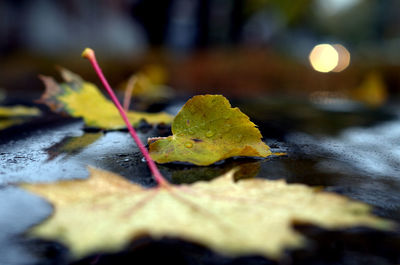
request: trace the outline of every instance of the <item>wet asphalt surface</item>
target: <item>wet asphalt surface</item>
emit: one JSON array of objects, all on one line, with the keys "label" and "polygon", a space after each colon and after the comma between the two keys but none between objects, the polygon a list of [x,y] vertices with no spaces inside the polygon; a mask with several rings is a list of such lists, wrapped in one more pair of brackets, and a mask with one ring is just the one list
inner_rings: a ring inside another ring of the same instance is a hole
[{"label": "wet asphalt surface", "polygon": [[[358,109],[350,111],[328,111],[309,104],[299,105],[304,115],[299,114],[295,109],[261,102],[257,105],[244,102],[240,107],[259,126],[265,141],[275,152],[287,152],[286,156],[279,156],[266,159],[234,158],[206,167],[197,167],[186,164],[168,164],[159,166],[162,173],[170,182],[178,184],[211,179],[235,167],[239,168],[238,178],[253,177],[272,179],[285,179],[290,183],[301,183],[322,188],[372,205],[375,214],[400,223],[400,110],[392,106],[377,110]],[[0,132],[0,264],[70,264],[71,260],[67,248],[57,243],[31,239],[23,236],[27,229],[43,220],[51,214],[53,208],[47,202],[18,188],[17,184],[21,182],[51,182],[64,179],[86,178],[88,165],[118,173],[132,181],[150,188],[155,184],[139,151],[126,131],[104,132],[85,128],[82,120],[63,117],[46,112],[43,116]],[[300,230],[311,240],[303,250],[288,251],[281,263],[286,264],[394,264],[400,262],[400,233],[396,231],[388,233],[359,228],[342,231],[328,231],[310,226],[298,226]],[[128,260],[151,263],[173,260],[175,264],[269,264],[273,262],[260,257],[243,257],[234,259],[218,255],[201,246],[168,238],[156,242],[147,238],[135,242],[120,253],[112,255],[96,255],[77,262],[75,264],[130,264]],[[170,135],[169,129],[162,126],[154,128],[143,123],[138,130],[141,138],[145,143],[149,137]]]}]

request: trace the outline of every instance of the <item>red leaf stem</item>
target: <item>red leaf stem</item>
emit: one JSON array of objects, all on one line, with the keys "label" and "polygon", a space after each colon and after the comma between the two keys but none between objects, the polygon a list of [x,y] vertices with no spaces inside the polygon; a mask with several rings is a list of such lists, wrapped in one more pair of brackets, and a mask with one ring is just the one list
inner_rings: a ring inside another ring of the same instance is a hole
[{"label": "red leaf stem", "polygon": [[86,48],[82,53],[82,57],[83,57],[89,60],[100,80],[103,85],[117,108],[129,131],[132,137],[136,143],[145,158],[149,168],[151,172],[159,186],[165,186],[169,185],[168,183],[159,171],[155,163],[150,156],[147,149],[145,147],[138,136],[135,130],[130,123],[126,114],[120,103],[117,98],[113,90],[110,86],[97,62],[94,51],[90,48]]}]

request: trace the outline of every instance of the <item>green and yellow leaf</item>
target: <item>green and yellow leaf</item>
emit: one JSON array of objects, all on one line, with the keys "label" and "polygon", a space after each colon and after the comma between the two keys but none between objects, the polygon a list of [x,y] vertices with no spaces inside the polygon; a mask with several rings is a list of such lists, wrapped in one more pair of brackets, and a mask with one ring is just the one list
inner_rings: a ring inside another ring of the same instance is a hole
[{"label": "green and yellow leaf", "polygon": [[178,161],[192,163],[198,165],[209,165],[224,159],[236,156],[242,156],[265,157],[272,155],[269,147],[261,140],[262,136],[255,124],[251,122],[249,118],[237,108],[232,108],[228,100],[220,95],[202,95],[194,97],[188,101],[174,119],[172,123],[172,131],[173,135],[165,138],[159,138],[153,142],[150,138],[149,151],[153,159],[159,163],[164,163]]},{"label": "green and yellow leaf", "polygon": [[[79,117],[84,119],[86,126],[104,129],[120,129],[126,127],[118,111],[110,100],[105,97],[94,84],[85,81],[79,76],[65,69],[61,69],[61,73],[65,82],[60,84],[56,82],[53,78],[42,76],[41,78],[46,86],[46,90],[39,102],[46,104],[53,110],[57,112],[63,112],[73,117]],[[151,124],[163,123],[168,124],[172,121],[173,117],[166,113],[149,113],[129,111],[127,114],[130,121],[135,127],[142,119]]]},{"label": "green and yellow leaf", "polygon": [[30,231],[30,235],[62,242],[69,247],[74,256],[78,258],[98,252],[115,252],[144,235],[148,235],[155,239],[166,237],[174,237],[204,245],[220,253],[234,256],[258,254],[278,260],[285,249],[302,247],[306,239],[292,228],[293,222],[308,223],[331,229],[361,226],[383,229],[391,229],[392,223],[371,215],[367,205],[349,200],[341,196],[316,190],[304,185],[261,179],[249,179],[233,182],[233,170],[210,182],[198,182],[192,185],[169,186],[147,189],[132,183],[115,174],[90,168],[91,175],[88,179],[64,181],[50,184],[24,184],[22,187],[49,200],[55,206],[53,215]]}]

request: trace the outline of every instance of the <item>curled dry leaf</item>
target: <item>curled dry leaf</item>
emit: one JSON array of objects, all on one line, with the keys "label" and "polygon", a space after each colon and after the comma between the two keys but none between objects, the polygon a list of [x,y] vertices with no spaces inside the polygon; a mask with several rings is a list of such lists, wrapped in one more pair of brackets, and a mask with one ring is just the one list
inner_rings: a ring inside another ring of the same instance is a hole
[{"label": "curled dry leaf", "polygon": [[[65,83],[58,84],[52,77],[40,76],[46,87],[46,92],[41,96],[40,102],[46,104],[53,110],[57,112],[63,112],[73,117],[80,117],[84,119],[86,126],[104,129],[120,129],[126,127],[118,111],[110,100],[105,97],[94,84],[86,82],[79,76],[65,69],[61,69],[61,73]],[[168,124],[172,121],[173,117],[166,113],[148,113],[129,111],[127,115],[130,121],[135,127],[142,119],[151,124],[163,123]]]},{"label": "curled dry leaf", "polygon": [[198,165],[209,165],[221,160],[231,157],[238,156],[243,156],[266,157],[272,155],[269,147],[261,140],[262,136],[260,132],[247,116],[237,108],[232,108],[228,100],[224,97],[220,95],[203,95],[194,97],[188,101],[174,119],[172,123],[172,131],[173,135],[165,138],[158,138],[154,141],[150,140],[149,151],[153,159],[159,163],[164,163],[176,161],[189,162]]},{"label": "curled dry leaf", "polygon": [[73,180],[47,184],[23,184],[22,187],[49,200],[54,206],[54,214],[30,231],[30,235],[60,241],[69,247],[74,256],[78,258],[98,252],[114,252],[120,250],[130,242],[147,234],[155,239],[166,237],[174,237],[204,245],[220,253],[233,256],[258,254],[278,260],[284,249],[301,247],[305,240],[292,226],[294,221],[313,224],[330,229],[358,226],[386,229],[392,228],[392,223],[371,215],[367,205],[349,200],[341,196],[316,190],[304,185],[261,179],[250,179],[233,182],[233,170],[209,182],[198,182],[192,185],[173,186],[169,185],[162,185],[156,188],[147,189],[132,183],[115,174],[90,168],[91,176],[84,180]]}]

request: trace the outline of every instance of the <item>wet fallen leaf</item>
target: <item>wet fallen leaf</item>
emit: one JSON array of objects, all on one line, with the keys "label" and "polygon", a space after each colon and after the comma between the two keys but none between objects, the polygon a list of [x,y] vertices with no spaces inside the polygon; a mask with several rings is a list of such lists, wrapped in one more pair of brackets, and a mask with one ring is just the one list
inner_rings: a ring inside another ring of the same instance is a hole
[{"label": "wet fallen leaf", "polygon": [[0,118],[19,117],[37,116],[41,113],[39,109],[34,107],[29,107],[18,105],[14,106],[10,106],[8,107],[2,106],[0,106]]},{"label": "wet fallen leaf", "polygon": [[[46,87],[46,91],[39,101],[47,105],[53,110],[57,112],[64,112],[73,117],[79,117],[83,118],[87,126],[105,129],[120,129],[126,127],[118,111],[110,100],[105,97],[94,84],[85,81],[79,76],[63,68],[61,72],[63,79],[67,82],[59,84],[53,78],[43,76],[41,77]],[[127,114],[130,121],[135,127],[142,119],[151,124],[165,123],[168,124],[172,121],[173,117],[166,113],[148,113],[129,111]]]},{"label": "wet fallen leaf", "polygon": [[371,215],[367,205],[349,200],[339,195],[319,191],[301,184],[288,184],[283,181],[273,181],[262,179],[250,179],[233,182],[233,170],[210,182],[198,182],[192,185],[173,186],[169,185],[162,185],[156,188],[147,189],[132,183],[119,176],[109,172],[91,169],[91,176],[84,180],[73,180],[47,184],[23,184],[22,187],[49,200],[54,206],[54,214],[29,232],[33,236],[60,241],[69,247],[73,255],[78,258],[98,252],[114,252],[120,250],[131,241],[148,235],[155,239],[166,237],[174,237],[204,245],[223,254],[235,256],[257,254],[278,260],[285,248],[299,248],[305,243],[305,239],[292,228],[293,222],[309,223],[330,229],[363,226],[382,229],[391,229],[392,223]]},{"label": "wet fallen leaf", "polygon": [[158,138],[154,141],[150,139],[149,151],[153,159],[159,163],[164,163],[176,161],[189,162],[198,165],[209,165],[221,160],[231,157],[240,156],[266,157],[272,155],[270,149],[261,139],[261,134],[254,124],[250,121],[249,117],[244,114],[237,108],[232,108],[227,99],[220,95],[203,95],[194,97],[188,101],[174,119],[172,125],[172,131],[173,135],[165,138]]},{"label": "wet fallen leaf", "polygon": [[14,106],[0,106],[0,130],[1,130],[17,125],[21,124],[29,120],[30,118],[35,117],[40,115],[41,113],[39,109],[34,107],[29,107],[18,105]]}]

